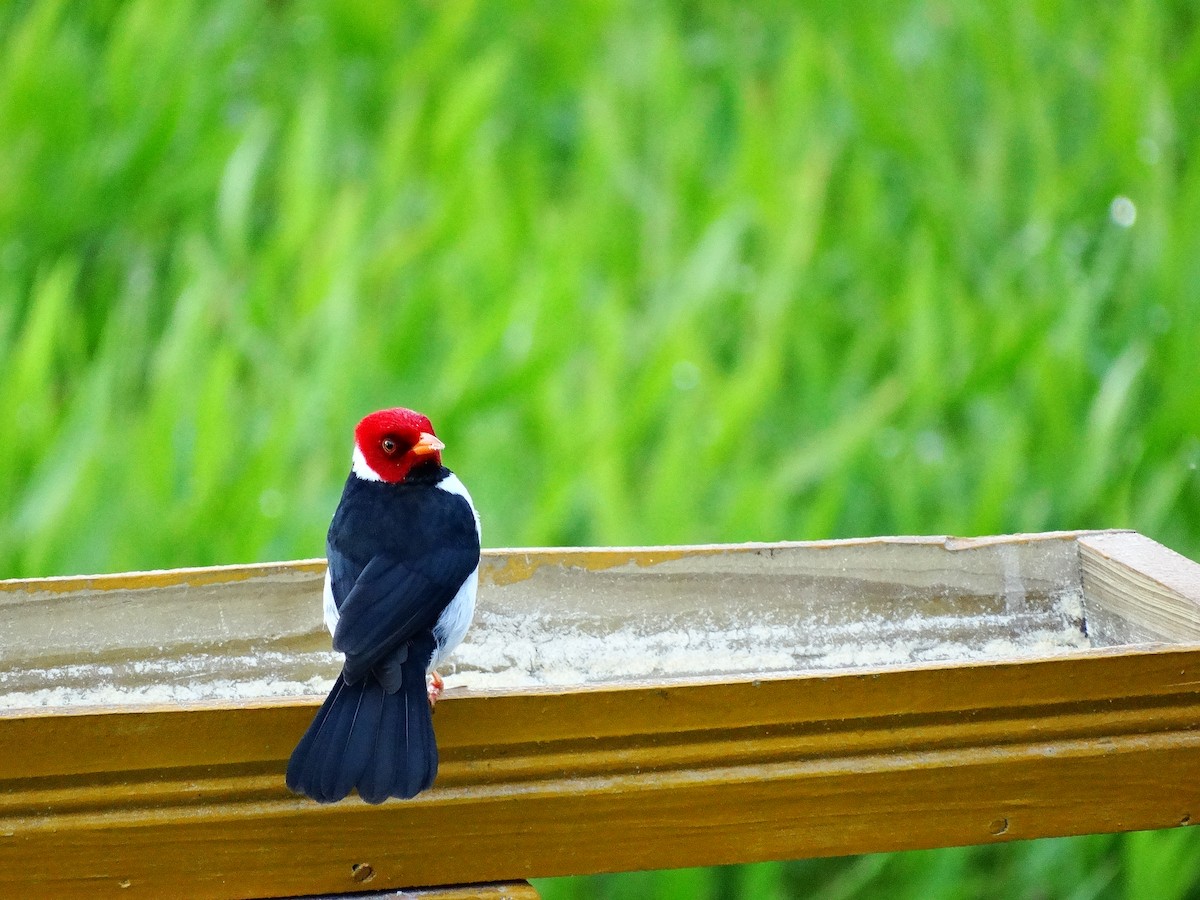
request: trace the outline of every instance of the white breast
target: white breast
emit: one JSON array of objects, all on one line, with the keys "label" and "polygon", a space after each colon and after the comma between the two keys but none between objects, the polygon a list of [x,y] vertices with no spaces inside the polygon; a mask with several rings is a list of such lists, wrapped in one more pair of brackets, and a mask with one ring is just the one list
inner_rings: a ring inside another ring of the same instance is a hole
[{"label": "white breast", "polygon": [[330,575],[327,569],[324,582],[323,601],[324,621],[332,636],[339,620],[339,612],[333,595]]},{"label": "white breast", "polygon": [[433,631],[437,645],[428,667],[430,671],[440,665],[462,641],[471,623],[475,609],[478,580],[478,566],[464,582],[454,597],[438,619]]},{"label": "white breast", "polygon": [[[434,636],[437,644],[429,666],[430,671],[444,661],[463,639],[471,623],[475,609],[478,581],[478,565],[466,579],[454,597],[439,618],[434,628]],[[479,517],[469,493],[457,475],[452,473],[436,485],[440,489],[464,498],[467,502],[474,518],[477,534],[481,537],[481,526]]]}]

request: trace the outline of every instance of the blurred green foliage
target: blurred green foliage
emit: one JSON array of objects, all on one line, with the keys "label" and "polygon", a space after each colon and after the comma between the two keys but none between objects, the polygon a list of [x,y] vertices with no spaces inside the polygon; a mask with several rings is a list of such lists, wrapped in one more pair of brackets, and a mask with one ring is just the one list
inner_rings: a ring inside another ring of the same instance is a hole
[{"label": "blurred green foliage", "polygon": [[[366,410],[403,403],[429,412],[484,514],[487,545],[650,543],[1123,526],[1136,528],[1193,557],[1200,556],[1200,24],[1192,2],[807,4],[157,2],[7,3],[0,14],[0,576],[19,576],[317,556],[347,468],[351,426]],[[1185,832],[542,883],[546,897],[1183,897],[1200,890],[1200,845]]]}]

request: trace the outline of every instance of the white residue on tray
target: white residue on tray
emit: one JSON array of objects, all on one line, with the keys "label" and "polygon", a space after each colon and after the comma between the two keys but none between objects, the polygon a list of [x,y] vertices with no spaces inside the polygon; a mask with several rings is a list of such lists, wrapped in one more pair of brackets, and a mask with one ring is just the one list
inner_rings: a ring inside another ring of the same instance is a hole
[{"label": "white residue on tray", "polygon": [[[582,623],[566,626],[535,614],[504,614],[482,609],[466,640],[443,670],[448,688],[485,690],[727,675],[731,677],[923,663],[1048,656],[1090,647],[1084,628],[1081,596],[1066,591],[1031,604],[1015,603],[1005,612],[942,615],[913,613],[901,618],[869,617],[838,621],[738,619],[731,615],[721,624],[691,621],[681,624],[645,619],[588,630]],[[220,651],[144,659],[117,664],[81,662],[38,670],[0,671],[0,708],[107,706],[320,695],[327,692],[340,666],[340,655],[327,649],[291,652],[267,649],[235,654]]]},{"label": "white residue on tray", "polygon": [[[219,652],[137,660],[121,664],[79,663],[40,669],[36,686],[32,686],[29,671],[0,672],[0,709],[174,703],[227,699],[273,698],[327,693],[341,661],[341,655],[331,651],[300,656],[272,651],[263,651],[250,654],[230,655]],[[330,675],[308,673],[315,666]]]},{"label": "white residue on tray", "polygon": [[484,613],[454,657],[459,669],[446,677],[447,687],[462,686],[474,689],[497,689],[728,674],[779,673],[925,663],[1047,656],[1091,647],[1083,626],[1082,598],[1076,593],[1062,593],[1036,612],[943,616],[913,615],[899,621],[877,618],[835,624],[811,622],[757,623],[708,629],[695,626],[654,629],[636,623],[598,635],[575,629],[547,629],[536,615],[512,617]]}]

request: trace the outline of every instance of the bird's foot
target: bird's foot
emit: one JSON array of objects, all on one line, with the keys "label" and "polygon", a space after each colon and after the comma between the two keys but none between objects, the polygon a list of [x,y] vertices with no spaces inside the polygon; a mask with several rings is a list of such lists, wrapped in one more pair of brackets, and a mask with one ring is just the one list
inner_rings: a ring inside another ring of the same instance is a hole
[{"label": "bird's foot", "polygon": [[428,698],[431,709],[441,697],[444,690],[444,682],[439,673],[435,669],[430,676],[430,682],[428,688]]}]

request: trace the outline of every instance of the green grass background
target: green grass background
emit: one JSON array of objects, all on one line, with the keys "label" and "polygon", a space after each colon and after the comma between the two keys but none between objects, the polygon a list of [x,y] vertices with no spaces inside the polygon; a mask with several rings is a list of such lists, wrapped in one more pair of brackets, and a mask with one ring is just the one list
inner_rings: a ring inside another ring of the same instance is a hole
[{"label": "green grass background", "polygon": [[[398,403],[428,411],[483,513],[487,546],[773,540],[897,533],[982,533],[1104,526],[1132,527],[1200,558],[1200,23],[1192,2],[807,4],[132,2],[5,3],[0,19],[0,576],[25,576],[317,556],[348,465],[350,429],[364,411]],[[1185,831],[539,883],[546,898],[1185,897],[1200,893],[1200,841]]]}]

